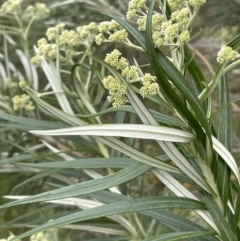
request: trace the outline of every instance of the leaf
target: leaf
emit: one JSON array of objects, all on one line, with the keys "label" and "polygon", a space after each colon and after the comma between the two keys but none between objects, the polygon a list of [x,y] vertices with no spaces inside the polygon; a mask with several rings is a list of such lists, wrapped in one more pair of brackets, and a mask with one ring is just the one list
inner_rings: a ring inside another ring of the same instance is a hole
[{"label": "leaf", "polygon": [[43,57],[42,59],[42,68],[50,84],[52,89],[56,92],[55,95],[57,99],[59,104],[64,112],[71,114],[75,114],[74,113],[65,94],[64,95],[63,90],[61,84],[61,79],[60,75],[53,62],[51,60],[49,64]]},{"label": "leaf", "polygon": [[216,225],[217,226],[221,236],[222,240],[227,241],[237,241],[237,239],[233,232],[232,231],[229,225],[225,219],[217,204],[213,199],[212,196],[206,193],[203,196],[204,203],[205,203]]},{"label": "leaf", "polygon": [[36,202],[46,201],[71,197],[82,195],[97,191],[116,186],[120,184],[128,181],[152,169],[152,167],[148,165],[138,163],[131,166],[121,170],[117,173],[93,180],[87,181],[80,183],[57,189],[58,190],[49,191],[35,195],[31,197],[28,197],[24,199],[11,202],[4,205],[0,208],[4,208],[22,204],[26,204]]},{"label": "leaf", "polygon": [[[153,116],[156,120],[157,122],[170,126],[172,126],[187,127],[188,125],[181,120],[164,114],[158,112],[153,110],[149,110],[149,111]],[[76,116],[83,117],[93,117],[105,114],[107,113],[123,111],[126,112],[136,113],[136,112],[132,106],[128,105],[124,105],[117,108],[114,108],[112,107],[105,110],[92,115],[76,114]]]},{"label": "leaf", "polygon": [[240,177],[237,164],[236,163],[236,162],[231,154],[226,148],[218,139],[213,136],[212,137],[213,143],[213,147],[215,151],[219,154],[229,167],[232,171],[236,177],[238,181],[239,184],[240,182]]},{"label": "leaf", "polygon": [[88,125],[77,127],[73,127],[55,130],[41,131],[30,131],[31,133],[41,135],[61,136],[68,135],[79,135],[102,136],[113,136],[134,138],[147,139],[151,139],[164,141],[177,142],[188,142],[192,141],[196,136],[190,133],[177,129],[166,127],[148,125],[136,124],[100,124],[98,125]]},{"label": "leaf", "polygon": [[232,226],[233,231],[236,233],[237,228],[239,227],[240,217],[240,186],[237,191],[238,191],[237,199],[235,207],[235,213]]},{"label": "leaf", "polygon": [[112,157],[108,158],[95,158],[79,159],[75,159],[68,162],[62,161],[53,162],[35,163],[17,163],[18,165],[25,166],[40,168],[49,168],[66,169],[77,168],[75,169],[81,168],[79,169],[98,168],[123,168],[136,164],[136,163],[137,162],[130,158],[116,157]]},{"label": "leaf", "polygon": [[[159,221],[177,232],[182,231],[208,231],[196,223],[184,217],[171,212],[166,210],[146,210],[144,211],[140,211],[139,213],[146,215],[155,219]],[[115,203],[121,201],[125,201],[131,198],[124,195],[114,193],[107,191],[101,191],[94,193],[90,194],[90,198],[91,197],[100,201],[108,203]],[[208,240],[212,240],[216,241],[218,239],[211,237],[208,238],[196,239],[193,240],[205,241]]]},{"label": "leaf", "polygon": [[[19,128],[24,129],[28,128],[29,126],[28,130],[30,129],[34,129],[34,128],[46,130],[47,129],[63,128],[69,126],[65,124],[60,122],[48,121],[41,120],[30,118],[22,117],[5,113],[2,111],[0,111],[0,119],[18,123]],[[1,122],[0,124],[1,126]]]},{"label": "leaf", "polygon": [[24,54],[22,50],[18,49],[17,48],[16,52],[20,59],[24,68],[26,75],[27,80],[30,81],[33,86],[33,87],[36,91],[38,88],[38,77],[37,72],[35,67],[26,55]]},{"label": "leaf", "polygon": [[196,231],[194,232],[181,232],[173,233],[161,234],[157,236],[153,237],[145,238],[147,239],[143,239],[140,241],[172,241],[192,238],[197,237],[211,236],[216,235],[216,232],[210,231]]},{"label": "leaf", "polygon": [[198,90],[198,92],[200,92],[204,89],[204,85],[201,83],[205,83],[206,81],[204,76],[200,68],[196,62],[192,58],[192,54],[190,50],[187,45],[184,45],[184,50],[186,62],[188,62],[187,68],[194,80],[194,82]]},{"label": "leaf", "polygon": [[56,219],[49,222],[33,229],[22,234],[15,238],[23,238],[38,232],[45,230],[62,226],[68,224],[76,222],[84,221],[96,218],[108,216],[123,213],[130,212],[134,212],[153,209],[172,208],[172,207],[176,208],[199,209],[204,209],[205,205],[199,201],[191,200],[186,198],[166,197],[146,197],[142,198],[138,198],[126,201],[116,203],[108,204],[98,207],[82,211]]},{"label": "leaf", "polygon": [[[219,83],[219,91],[220,107],[225,106],[221,111],[219,117],[219,123],[218,138],[221,143],[230,151],[232,150],[233,130],[232,125],[232,114],[231,107],[230,105],[226,105],[229,101],[229,91],[228,84],[227,75],[226,75],[221,78],[221,80]],[[217,175],[217,179],[218,187],[224,207],[224,214],[226,214],[228,200],[231,200],[230,195],[230,180],[231,172],[226,162],[220,158],[219,157],[218,164]]]}]

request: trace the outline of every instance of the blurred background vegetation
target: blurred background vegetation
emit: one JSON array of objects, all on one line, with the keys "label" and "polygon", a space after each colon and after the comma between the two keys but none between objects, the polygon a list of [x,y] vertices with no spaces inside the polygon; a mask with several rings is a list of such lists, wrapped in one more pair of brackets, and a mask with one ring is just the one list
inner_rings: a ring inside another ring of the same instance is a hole
[{"label": "blurred background vegetation", "polygon": [[[210,81],[212,77],[212,73],[216,68],[216,53],[220,48],[221,44],[225,44],[240,33],[239,21],[240,21],[240,0],[207,0],[207,3],[202,7],[198,16],[194,23],[192,31],[196,36],[189,45],[192,49],[196,49],[196,59],[205,71],[206,80]],[[113,12],[123,16],[126,11],[128,0],[77,0],[57,1],[53,0],[45,1],[25,0],[22,7],[24,8],[31,4],[38,2],[46,3],[51,9],[51,13],[48,18],[40,21],[35,21],[32,26],[28,36],[29,57],[34,57],[34,52],[33,47],[39,39],[45,36],[46,29],[63,21],[69,29],[75,28],[81,25],[87,24],[93,21],[98,23],[109,18],[99,13],[104,11]],[[21,214],[34,211],[33,218],[30,223],[29,217],[21,219],[21,223],[39,224],[38,216],[42,223],[43,220],[49,221],[49,217],[56,218],[55,213],[57,206],[52,204],[46,208],[39,209],[39,204],[33,204],[29,206],[24,205],[13,209],[0,210],[0,238],[7,237],[10,231],[18,234],[27,230],[19,224],[15,225],[17,221],[9,228],[4,225],[11,220],[16,219]],[[44,182],[51,183],[51,178],[46,176],[38,179],[39,181],[30,182],[26,185],[16,186],[28,178],[38,174],[21,171],[11,168],[4,168],[0,173],[0,196],[9,195],[14,195],[35,194],[44,189]],[[14,156],[17,153],[26,151],[25,148],[30,139],[32,145],[39,143],[38,138],[31,135],[18,129],[11,129],[3,127],[5,122],[0,120],[0,154],[0,158],[4,158],[4,153],[8,153],[8,157]],[[237,161],[240,162],[240,102],[232,102],[234,127],[235,133],[233,154]],[[15,50],[22,47],[22,41],[17,35],[11,35],[12,39],[18,44],[16,45],[8,44],[8,55],[9,59],[17,68],[21,72],[23,68]],[[239,99],[240,88],[239,79],[240,70],[238,66],[229,76],[231,100]],[[0,16],[0,61],[4,66],[4,40],[3,36],[4,26],[16,26],[15,21]],[[157,180],[151,180],[151,175],[147,175],[146,181],[149,192],[161,192],[162,187]],[[11,99],[14,91],[12,87],[5,91],[0,85],[0,99],[12,105]],[[101,47],[95,46],[97,49],[96,54],[103,59],[106,52],[114,47],[113,44],[106,44]],[[39,69],[40,89],[47,84],[44,75]],[[216,93],[213,100],[214,109],[217,111],[218,107],[218,97]],[[70,237],[72,241],[77,239],[73,230],[71,233],[63,234]],[[81,237],[77,236],[83,240],[88,233],[83,231]],[[127,57],[128,49],[121,49],[125,57]],[[148,151],[152,152],[154,148],[148,142]],[[65,214],[73,212],[70,208],[63,210]],[[94,153],[89,153],[89,150],[85,150],[88,155],[94,155]],[[165,111],[163,107],[158,107],[161,112]],[[19,80],[14,80],[14,75],[12,75],[13,82],[18,82]],[[0,199],[0,203],[6,202],[4,199]],[[11,139],[9,139],[9,133],[11,133]],[[0,5],[5,1],[1,0]],[[105,223],[105,218],[101,222]],[[63,141],[62,145],[67,144]],[[137,187],[138,183],[133,184]],[[77,172],[74,175],[79,176]],[[96,237],[100,234],[94,234]]]}]

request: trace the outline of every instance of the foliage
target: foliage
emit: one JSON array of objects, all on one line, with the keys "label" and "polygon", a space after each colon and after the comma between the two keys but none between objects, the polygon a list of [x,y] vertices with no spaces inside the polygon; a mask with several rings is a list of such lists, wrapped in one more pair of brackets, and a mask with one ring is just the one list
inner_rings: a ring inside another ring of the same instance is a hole
[{"label": "foliage", "polygon": [[[239,195],[240,177],[237,164],[232,154],[233,135],[231,110],[227,75],[239,62],[240,36],[236,37],[218,51],[216,58],[218,65],[212,80],[208,81],[203,70],[195,60],[195,52],[191,51],[188,44],[195,36],[191,36],[191,26],[205,0],[167,1],[152,1],[150,5],[144,0],[118,1],[113,5],[108,5],[107,1],[65,1],[47,6],[39,3],[25,8],[21,1],[8,0],[1,6],[0,13],[3,20],[16,21],[18,28],[2,26],[3,52],[0,64],[1,88],[0,102],[1,114],[0,118],[2,150],[0,164],[5,175],[2,182],[14,179],[12,190],[6,190],[3,194],[5,199],[14,199],[0,206],[5,220],[1,228],[10,228],[17,238],[11,233],[7,240],[16,240],[30,236],[30,240],[142,240],[147,241],[168,240],[240,240],[239,218]],[[54,26],[49,26],[44,37],[40,38],[32,51],[28,41],[33,23],[41,17],[47,17],[53,9],[76,2],[82,3],[94,10],[101,9],[111,20],[98,23],[94,21],[78,26],[54,21]],[[212,95],[217,89],[219,93],[219,110],[215,112],[212,105]],[[9,50],[19,57],[22,66],[11,62]],[[152,183],[160,181],[162,187],[160,191]],[[118,9],[127,8],[126,18]],[[18,214],[5,218],[11,210]],[[111,48],[102,58],[106,45]],[[12,37],[13,33],[18,36],[15,42]],[[160,113],[163,107],[168,114]],[[20,232],[12,230],[21,227]],[[39,80],[45,78],[46,83]]]}]

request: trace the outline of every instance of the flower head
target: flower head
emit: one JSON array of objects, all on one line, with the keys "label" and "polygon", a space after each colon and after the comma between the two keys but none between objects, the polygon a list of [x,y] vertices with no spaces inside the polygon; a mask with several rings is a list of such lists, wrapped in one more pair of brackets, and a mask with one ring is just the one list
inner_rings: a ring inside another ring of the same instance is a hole
[{"label": "flower head", "polygon": [[230,47],[226,45],[223,45],[217,55],[217,62],[221,63],[221,64],[225,62],[234,61],[238,54],[238,52],[234,50]]},{"label": "flower head", "polygon": [[123,76],[128,78],[132,80],[134,80],[138,78],[139,77],[138,70],[136,66],[132,65],[133,66],[126,67],[126,68],[122,70],[122,74]]},{"label": "flower head", "polygon": [[158,83],[156,83],[156,77],[151,75],[152,74],[147,73],[143,76],[142,81],[143,85],[140,89],[140,93],[144,98],[147,95],[155,95],[159,93],[160,89]]},{"label": "flower head", "polygon": [[127,31],[124,29],[120,30],[119,30],[115,32],[109,36],[109,40],[113,42],[124,42],[128,35]]},{"label": "flower head", "polygon": [[189,0],[189,5],[195,7],[199,7],[203,5],[205,2],[206,4],[206,0]]}]

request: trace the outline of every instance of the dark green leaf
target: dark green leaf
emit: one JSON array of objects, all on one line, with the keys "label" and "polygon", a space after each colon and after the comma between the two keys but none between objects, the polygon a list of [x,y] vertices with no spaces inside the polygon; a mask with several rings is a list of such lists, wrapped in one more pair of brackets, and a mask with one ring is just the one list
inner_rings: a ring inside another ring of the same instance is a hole
[{"label": "dark green leaf", "polygon": [[[153,218],[159,221],[173,230],[177,232],[182,231],[208,231],[204,229],[204,228],[197,224],[179,215],[178,215],[166,210],[147,210],[143,211],[140,211],[139,213]],[[132,198],[123,195],[114,193],[107,191],[102,191],[90,194],[90,197],[94,198],[100,201],[107,203],[114,203],[131,199]],[[217,239],[213,237],[208,237],[204,238],[195,238],[190,240],[199,241],[205,241],[207,240],[216,241]]]},{"label": "dark green leaf", "polygon": [[[233,131],[232,124],[232,113],[231,107],[230,105],[226,105],[229,101],[229,92],[227,76],[226,75],[221,78],[221,80],[219,83],[219,92],[220,106],[225,106],[221,111],[219,115],[219,123],[218,138],[221,143],[231,152],[232,148]],[[220,194],[223,202],[224,208],[224,214],[226,214],[226,211],[228,207],[227,204],[228,200],[231,200],[230,195],[230,181],[231,171],[225,161],[224,161],[219,157],[218,163],[217,176],[217,180],[219,191]]]},{"label": "dark green leaf", "polygon": [[140,240],[143,241],[172,241],[192,238],[196,237],[211,236],[216,235],[216,232],[210,231],[196,231],[194,232],[183,232],[175,233],[161,234],[157,236],[144,239]]},{"label": "dark green leaf", "polygon": [[237,241],[237,238],[232,231],[229,225],[225,219],[223,215],[216,202],[215,202],[210,194],[204,193],[203,198],[204,202],[206,205],[213,219],[213,220],[217,227],[220,233],[220,237],[225,241]]},{"label": "dark green leaf", "polygon": [[45,201],[60,199],[77,196],[86,194],[102,190],[108,188],[116,186],[120,184],[128,181],[148,171],[153,168],[150,166],[145,164],[137,163],[118,172],[104,177],[93,180],[87,181],[69,186],[57,189],[58,190],[49,191],[32,196],[19,200],[14,201],[9,203],[2,206],[2,208],[23,204]]},{"label": "dark green leaf", "polygon": [[66,161],[53,162],[35,163],[18,163],[18,165],[33,167],[40,168],[56,168],[60,169],[81,168],[81,169],[88,168],[95,168],[93,169],[100,168],[124,168],[137,163],[137,162],[130,158],[115,157],[111,157],[109,158],[95,158],[79,159],[75,159],[71,161],[66,162]]},{"label": "dark green leaf", "polygon": [[37,227],[16,237],[18,238],[22,238],[39,232],[45,230],[58,227],[71,223],[83,221],[92,219],[102,217],[124,213],[129,212],[134,212],[146,210],[168,208],[172,208],[172,207],[176,208],[199,209],[205,209],[205,205],[199,201],[193,200],[187,198],[171,197],[144,197],[116,203],[108,204],[98,207],[82,211],[56,219],[43,225]]}]

